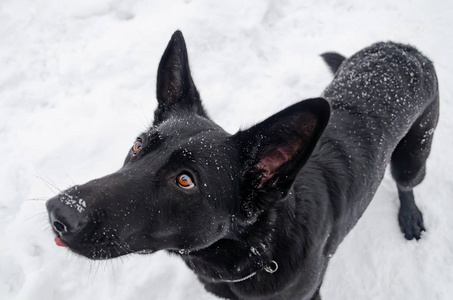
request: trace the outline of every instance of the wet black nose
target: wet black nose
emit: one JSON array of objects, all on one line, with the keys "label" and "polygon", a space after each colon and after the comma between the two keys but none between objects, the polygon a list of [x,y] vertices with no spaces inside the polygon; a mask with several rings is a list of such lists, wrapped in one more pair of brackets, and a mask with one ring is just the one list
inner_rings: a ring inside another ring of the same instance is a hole
[{"label": "wet black nose", "polygon": [[87,222],[87,217],[85,211],[86,204],[83,199],[79,199],[74,196],[70,196],[66,194],[61,194],[47,201],[46,205],[51,225],[56,232],[61,236],[67,236],[75,234],[81,231],[85,226]]}]

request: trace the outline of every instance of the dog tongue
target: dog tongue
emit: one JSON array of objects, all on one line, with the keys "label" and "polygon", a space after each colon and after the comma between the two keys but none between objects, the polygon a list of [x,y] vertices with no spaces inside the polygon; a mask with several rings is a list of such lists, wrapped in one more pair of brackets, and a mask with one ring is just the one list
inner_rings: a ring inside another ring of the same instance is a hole
[{"label": "dog tongue", "polygon": [[60,238],[56,236],[54,240],[55,240],[55,243],[59,246],[63,247],[67,247],[67,246],[66,244],[62,242]]}]

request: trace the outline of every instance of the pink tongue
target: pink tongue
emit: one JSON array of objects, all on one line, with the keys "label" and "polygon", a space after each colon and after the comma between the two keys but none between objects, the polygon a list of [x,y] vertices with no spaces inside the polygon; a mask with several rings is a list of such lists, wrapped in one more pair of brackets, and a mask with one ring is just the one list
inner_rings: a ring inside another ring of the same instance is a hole
[{"label": "pink tongue", "polygon": [[63,247],[67,247],[67,246],[66,244],[62,242],[60,238],[56,236],[54,240],[55,240],[55,243],[59,246]]}]

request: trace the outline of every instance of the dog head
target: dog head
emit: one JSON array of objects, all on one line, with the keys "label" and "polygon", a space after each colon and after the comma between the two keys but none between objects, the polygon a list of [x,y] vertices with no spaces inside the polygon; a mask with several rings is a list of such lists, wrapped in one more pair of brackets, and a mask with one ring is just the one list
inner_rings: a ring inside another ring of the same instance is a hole
[{"label": "dog head", "polygon": [[202,105],[199,94],[192,79],[189,67],[186,46],[181,32],[177,31],[172,37],[159,64],[157,83],[157,107],[152,128],[139,135],[126,157],[123,167],[114,173],[79,186],[75,186],[48,200],[46,205],[57,245],[69,247],[72,251],[92,259],[107,259],[131,253],[149,253],[164,249],[174,251],[195,251],[207,248],[222,239],[235,238],[239,227],[252,226],[261,213],[286,196],[297,174],[309,157],[328,122],[331,106],[322,98],[306,100],[290,106],[249,129],[230,135],[209,119]]}]

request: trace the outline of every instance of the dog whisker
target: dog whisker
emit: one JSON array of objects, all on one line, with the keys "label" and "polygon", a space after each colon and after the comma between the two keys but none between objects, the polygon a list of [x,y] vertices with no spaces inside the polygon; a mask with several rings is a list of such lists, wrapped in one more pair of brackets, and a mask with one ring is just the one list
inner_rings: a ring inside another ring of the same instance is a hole
[{"label": "dog whisker", "polygon": [[29,217],[24,220],[26,222],[41,222],[45,225],[50,227],[49,223],[48,222],[48,217],[47,212],[43,211],[35,214]]},{"label": "dog whisker", "polygon": [[40,179],[46,183],[48,187],[55,195],[61,193],[62,191],[52,180],[43,178],[42,176],[36,175],[34,176]]},{"label": "dog whisker", "polygon": [[[121,244],[117,241],[113,241],[114,245],[117,245],[115,246],[114,246],[117,252],[119,253],[123,252],[127,253],[131,253],[130,247],[129,249],[127,245],[127,244],[124,243],[123,245]],[[119,248],[116,248],[117,247]]]},{"label": "dog whisker", "polygon": [[76,185],[75,181],[71,178],[73,177],[71,177],[67,174],[64,175],[71,181],[73,186]]},{"label": "dog whisker", "polygon": [[49,199],[47,198],[27,198],[29,199],[25,199],[25,201],[30,202],[45,202]]}]

